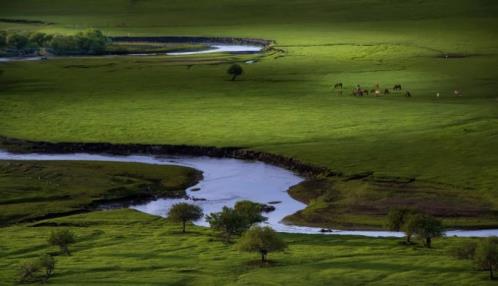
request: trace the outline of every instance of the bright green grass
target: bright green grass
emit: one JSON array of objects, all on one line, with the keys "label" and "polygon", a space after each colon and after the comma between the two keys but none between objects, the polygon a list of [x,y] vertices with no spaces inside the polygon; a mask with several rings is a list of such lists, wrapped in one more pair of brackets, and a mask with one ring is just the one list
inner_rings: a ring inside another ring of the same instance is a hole
[{"label": "bright green grass", "polygon": [[45,161],[41,162],[31,161],[0,161],[0,225],[10,224],[42,217],[48,215],[58,215],[70,212],[81,211],[97,203],[123,199],[135,199],[150,195],[165,196],[182,196],[186,188],[195,184],[201,175],[198,171],[188,168],[172,166],[164,166],[129,163]]},{"label": "bright green grass", "polygon": [[[0,28],[44,30],[50,32],[70,32],[89,27],[99,28],[111,35],[190,35],[256,37],[277,40],[277,46],[287,51],[284,58],[267,57],[255,65],[244,65],[245,74],[238,82],[230,82],[225,72],[228,65],[218,63],[235,60],[227,55],[213,61],[209,55],[186,58],[123,58],[84,60],[66,60],[2,65],[0,100],[0,135],[37,140],[127,142],[232,146],[242,146],[286,155],[348,173],[373,170],[379,175],[412,176],[417,179],[455,185],[464,191],[480,193],[497,206],[496,181],[498,174],[498,92],[498,44],[498,3],[483,0],[395,1],[380,0],[246,1],[104,1],[53,1],[49,4],[33,0],[2,3],[1,17],[45,20],[56,25],[28,25],[0,23]],[[353,85],[372,86],[377,83],[388,88],[399,82],[411,92],[415,97],[354,98],[347,95]],[[329,86],[340,80],[346,84],[345,96],[336,96]],[[459,53],[471,56],[459,59],[438,59],[442,53]],[[63,68],[73,64],[94,65],[93,69]],[[464,97],[452,97],[453,89],[459,89]],[[194,61],[200,65],[187,68]]]},{"label": "bright green grass", "polygon": [[[117,210],[60,218],[51,221],[68,225],[78,236],[77,243],[70,247],[73,257],[57,256],[56,274],[50,281],[50,285],[367,285],[496,285],[487,280],[487,273],[474,271],[471,262],[456,260],[448,255],[448,248],[463,239],[448,238],[435,240],[434,249],[429,250],[418,246],[408,247],[399,244],[400,239],[376,239],[345,236],[300,235],[280,234],[289,244],[289,249],[284,253],[270,253],[269,258],[275,263],[270,267],[260,267],[258,254],[238,253],[232,245],[226,245],[208,229],[196,227],[188,227],[189,233],[181,234],[179,226],[166,223],[163,219],[146,215],[130,210]],[[59,250],[47,245],[46,238],[55,227],[14,226],[1,229],[0,239],[0,285],[11,285],[18,265],[23,261],[28,260],[46,252],[54,253]]]}]

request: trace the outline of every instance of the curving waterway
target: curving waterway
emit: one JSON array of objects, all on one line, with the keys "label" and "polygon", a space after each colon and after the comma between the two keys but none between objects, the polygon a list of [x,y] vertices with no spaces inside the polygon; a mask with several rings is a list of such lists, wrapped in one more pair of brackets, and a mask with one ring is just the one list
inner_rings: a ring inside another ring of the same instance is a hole
[{"label": "curving waterway", "polygon": [[[222,53],[231,53],[235,54],[244,53],[257,53],[262,51],[264,47],[255,45],[246,45],[224,44],[218,44],[215,43],[207,45],[206,49],[197,50],[193,51],[183,51],[164,53],[136,53],[118,56],[159,56],[164,55],[171,56],[194,55],[199,54]],[[0,57],[0,63],[4,62],[27,61],[37,61],[55,58],[68,58],[68,56],[52,56],[48,57],[34,56],[28,57]],[[101,56],[91,56],[94,57],[101,57],[105,58],[114,57],[118,55],[103,55]],[[78,56],[81,57],[90,57],[88,56]],[[71,56],[74,57],[79,57],[77,56]]]},{"label": "curving waterway", "polygon": [[[0,160],[27,160],[50,161],[91,161],[132,162],[150,164],[183,166],[197,169],[203,172],[203,179],[196,185],[186,190],[189,198],[183,199],[160,199],[151,201],[147,203],[130,206],[134,209],[153,215],[164,216],[172,205],[179,202],[187,202],[198,205],[207,213],[220,211],[224,206],[233,206],[238,200],[249,200],[260,203],[273,205],[276,210],[265,214],[268,218],[268,225],[280,232],[315,234],[320,234],[320,228],[294,226],[281,223],[285,217],[305,208],[305,204],[295,200],[288,195],[287,190],[292,186],[300,182],[304,179],[285,169],[257,161],[248,161],[235,159],[203,157],[138,155],[122,156],[99,154],[76,153],[70,154],[17,154],[0,151]],[[404,234],[400,232],[378,231],[355,231],[336,230],[331,233],[324,234],[357,235],[375,237],[400,237]],[[498,229],[488,229],[486,230],[452,230],[447,232],[446,236],[475,237],[498,236]],[[199,220],[196,224],[207,226],[206,220]]]}]

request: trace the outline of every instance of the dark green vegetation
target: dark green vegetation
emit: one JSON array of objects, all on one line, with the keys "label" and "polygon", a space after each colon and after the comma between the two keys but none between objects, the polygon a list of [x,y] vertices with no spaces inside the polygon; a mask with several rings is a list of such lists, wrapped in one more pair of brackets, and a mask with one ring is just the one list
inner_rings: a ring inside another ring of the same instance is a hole
[{"label": "dark green vegetation", "polygon": [[267,257],[270,252],[278,252],[283,251],[287,248],[286,244],[273,229],[269,227],[265,227],[255,226],[245,232],[241,237],[237,245],[237,249],[248,252],[256,252],[260,254],[262,263],[267,262]]},{"label": "dark green vegetation", "polygon": [[95,55],[105,53],[110,39],[104,36],[102,32],[98,30],[87,30],[89,31],[79,32],[74,35],[50,34],[39,32],[32,32],[0,31],[0,55],[8,56],[45,55],[49,53],[57,55]]},{"label": "dark green vegetation", "polygon": [[[476,206],[485,205],[486,214],[498,210],[496,179],[498,175],[497,121],[498,51],[496,40],[498,33],[498,2],[485,0],[391,1],[384,0],[358,1],[337,0],[333,1],[314,0],[236,1],[138,1],[110,0],[103,4],[99,1],[59,0],[47,5],[38,1],[25,0],[2,3],[0,18],[30,20],[25,22],[0,22],[1,29],[73,34],[90,27],[98,29],[111,36],[126,35],[136,36],[187,35],[251,37],[275,40],[281,52],[260,57],[255,65],[243,63],[258,56],[208,55],[185,57],[165,57],[56,60],[2,64],[0,100],[0,135],[34,140],[177,144],[228,146],[239,146],[281,154],[350,174],[370,171],[379,176],[412,177],[420,181],[444,184],[443,192],[455,192],[460,202],[469,200]],[[384,96],[350,97],[351,89],[358,84],[369,90],[379,83],[381,90],[401,84],[404,91]],[[236,61],[244,68],[244,76],[232,83],[225,71]],[[362,218],[343,222],[360,226],[371,223]],[[337,81],[345,83],[342,96],[332,87]],[[406,90],[412,94],[411,99],[401,96]],[[53,23],[49,25],[29,21]],[[420,191],[416,196],[426,196]]]},{"label": "dark green vegetation", "polygon": [[[239,252],[234,245],[227,245],[207,228],[194,227],[186,234],[179,233],[177,224],[169,224],[163,219],[150,216],[130,210],[103,211],[55,219],[46,222],[68,226],[78,237],[76,243],[71,246],[72,256],[56,256],[57,268],[49,281],[50,285],[138,285],[331,285],[495,285],[495,282],[489,282],[487,272],[473,270],[473,261],[455,259],[447,253],[454,243],[476,240],[448,238],[437,240],[432,250],[419,246],[408,247],[399,243],[399,239],[376,239],[347,236],[300,235],[282,234],[278,235],[288,244],[288,250],[282,253],[271,253],[272,266],[261,267],[257,256],[252,253]],[[10,285],[15,280],[19,264],[26,260],[32,260],[47,252],[59,252],[58,248],[49,246],[46,241],[54,227],[11,226],[2,228],[0,235],[0,285]]]},{"label": "dark green vegetation", "polygon": [[175,222],[180,222],[182,225],[182,232],[185,233],[186,231],[186,223],[198,220],[203,217],[203,213],[202,209],[198,206],[190,204],[184,203],[179,203],[172,206],[168,212],[167,217],[170,221]]},{"label": "dark green vegetation", "polygon": [[235,204],[234,208],[225,207],[219,212],[207,214],[206,219],[212,229],[219,232],[225,241],[229,242],[234,235],[239,235],[248,230],[252,225],[266,221],[266,217],[262,216],[262,207],[260,204],[249,201],[240,201]]},{"label": "dark green vegetation", "polygon": [[[1,2],[0,30],[72,35],[92,27],[112,36],[142,36],[187,35],[252,37],[276,40],[276,49],[261,56],[220,54],[183,57],[135,57],[70,59],[0,64],[0,135],[34,140],[237,146],[280,154],[343,172],[345,177],[311,181],[292,190],[295,197],[311,203],[308,209],[290,219],[296,222],[345,227],[382,228],[387,209],[412,204],[443,219],[446,226],[483,227],[496,226],[498,161],[498,94],[498,44],[498,2],[487,0],[356,0],[280,0],[266,1],[196,0],[168,1],[88,0],[56,0],[50,1],[22,0]],[[0,232],[0,283],[11,285],[21,262],[58,249],[48,246],[46,239],[58,224],[70,228],[79,238],[71,248],[73,256],[57,256],[57,270],[49,283],[64,285],[92,284],[131,285],[139,284],[242,285],[319,285],[335,283],[341,285],[493,285],[484,274],[473,269],[473,261],[452,259],[447,253],[453,245],[474,240],[449,238],[437,239],[432,249],[402,244],[395,239],[280,234],[290,248],[284,253],[272,254],[273,267],[254,266],[252,254],[241,254],[207,229],[194,227],[188,234],[179,234],[177,225],[126,209],[67,217],[25,225],[3,227]],[[9,211],[9,222],[28,218],[40,208],[17,192],[41,185],[21,174],[15,181],[6,180],[18,207],[11,210],[2,203],[0,212]],[[90,191],[101,197],[109,188],[107,177],[92,173],[98,183],[89,190],[76,188],[79,175],[57,188],[62,194],[72,196]],[[42,188],[34,193],[36,204],[44,204],[56,212],[72,210],[79,199],[63,200]],[[381,90],[401,84],[404,91],[376,97],[349,97],[357,83],[368,90],[379,84]],[[244,69],[244,76],[233,83],[225,72],[235,62]],[[150,185],[152,181],[131,176],[132,183]],[[129,169],[146,177],[159,171]],[[80,174],[81,164],[72,163],[66,167]],[[332,88],[338,82],[344,83],[344,89]],[[85,206],[93,200],[81,197]],[[249,60],[257,60],[256,64],[244,64]],[[408,90],[413,97],[401,96]]]},{"label": "dark green vegetation", "polygon": [[90,210],[100,204],[127,199],[145,199],[157,196],[172,197],[184,195],[185,188],[195,184],[201,175],[198,171],[188,168],[169,166],[162,166],[127,163],[83,162],[67,162],[53,161],[47,162],[25,161],[0,161],[0,225],[26,221],[48,216],[55,216],[67,213]]}]

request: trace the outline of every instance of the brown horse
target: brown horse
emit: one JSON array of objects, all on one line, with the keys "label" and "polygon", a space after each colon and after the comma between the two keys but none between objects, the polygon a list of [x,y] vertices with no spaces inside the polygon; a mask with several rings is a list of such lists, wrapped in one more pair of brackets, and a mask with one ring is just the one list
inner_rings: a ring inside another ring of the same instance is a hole
[{"label": "brown horse", "polygon": [[390,93],[389,89],[386,88],[384,91],[384,95],[389,95]]},{"label": "brown horse", "polygon": [[396,84],[393,88],[393,91],[401,91],[402,90],[402,86],[400,84]]},{"label": "brown horse", "polygon": [[341,81],[340,83],[336,83],[334,86],[335,89],[339,89],[338,88],[342,89],[343,88],[343,84]]}]

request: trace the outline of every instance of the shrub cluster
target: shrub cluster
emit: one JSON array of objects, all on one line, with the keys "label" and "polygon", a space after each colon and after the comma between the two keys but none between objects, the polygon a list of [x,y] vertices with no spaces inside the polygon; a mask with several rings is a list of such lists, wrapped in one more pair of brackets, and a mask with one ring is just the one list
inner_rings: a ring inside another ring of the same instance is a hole
[{"label": "shrub cluster", "polygon": [[40,32],[29,33],[0,31],[0,50],[4,50],[7,54],[18,55],[39,54],[50,53],[58,55],[95,55],[105,53],[107,45],[110,43],[110,39],[104,35],[101,31],[92,29],[72,35],[48,34]]}]

